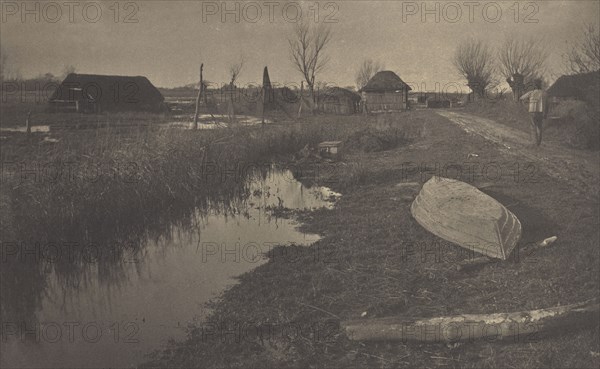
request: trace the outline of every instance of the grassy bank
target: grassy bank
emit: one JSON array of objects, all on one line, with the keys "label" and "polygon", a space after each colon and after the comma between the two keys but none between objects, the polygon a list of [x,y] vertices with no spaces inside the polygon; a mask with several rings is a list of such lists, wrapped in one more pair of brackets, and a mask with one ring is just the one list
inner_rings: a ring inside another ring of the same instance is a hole
[{"label": "grassy bank", "polygon": [[[349,341],[339,329],[339,320],[396,315],[430,317],[448,314],[518,311],[567,304],[596,296],[599,287],[598,214],[597,199],[583,197],[570,190],[568,185],[544,174],[544,168],[525,178],[511,175],[510,169],[520,160],[479,137],[467,135],[444,119],[428,111],[411,113],[411,120],[421,125],[423,136],[407,145],[381,152],[348,154],[343,164],[320,181],[344,193],[335,209],[301,214],[306,230],[322,234],[323,238],[311,247],[293,249],[293,258],[279,257],[239,278],[241,283],[228,290],[214,306],[214,312],[205,323],[191,328],[187,341],[173,343],[143,366],[149,367],[330,368],[402,367],[490,368],[501,367],[535,368],[542,367],[598,367],[599,328],[573,332],[564,331],[550,337],[522,337],[516,342],[479,342],[454,345],[438,344],[422,345],[381,342],[366,344]],[[429,234],[413,220],[408,207],[415,191],[397,183],[414,181],[423,182],[436,173],[436,165],[466,163],[469,153],[479,153],[478,158],[469,160],[482,166],[493,161],[508,173],[498,178],[481,174],[461,179],[476,185],[487,183],[485,191],[505,204],[518,216],[524,226],[523,245],[556,234],[560,239],[552,248],[508,262],[496,263],[468,272],[456,272],[456,262],[466,257],[460,249]],[[362,168],[359,181],[348,182],[356,167]],[[410,170],[417,162],[423,170]]]}]

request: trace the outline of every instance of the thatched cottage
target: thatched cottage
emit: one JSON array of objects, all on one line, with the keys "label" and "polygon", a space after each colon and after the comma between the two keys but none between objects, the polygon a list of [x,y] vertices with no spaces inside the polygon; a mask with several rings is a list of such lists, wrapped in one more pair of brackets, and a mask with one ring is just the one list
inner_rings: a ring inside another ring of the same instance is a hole
[{"label": "thatched cottage", "polygon": [[48,101],[55,110],[65,110],[79,112],[133,111],[142,111],[157,112],[164,109],[164,98],[160,92],[145,76],[121,76],[78,74],[72,73],[67,76],[54,92]]},{"label": "thatched cottage", "polygon": [[363,112],[368,113],[387,112],[402,111],[408,109],[408,93],[411,89],[398,75],[391,71],[382,71],[375,74],[360,91],[362,98],[362,102]]},{"label": "thatched cottage", "polygon": [[338,87],[331,87],[326,89],[319,91],[317,97],[318,107],[318,111],[325,113],[336,114],[341,114],[345,115],[359,113],[359,104],[362,97],[357,93],[350,90]]}]

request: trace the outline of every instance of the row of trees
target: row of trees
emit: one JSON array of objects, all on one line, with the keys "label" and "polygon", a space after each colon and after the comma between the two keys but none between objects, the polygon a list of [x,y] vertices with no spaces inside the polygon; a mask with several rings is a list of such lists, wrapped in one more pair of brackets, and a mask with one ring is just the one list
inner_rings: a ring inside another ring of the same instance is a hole
[{"label": "row of trees", "polygon": [[549,55],[542,39],[532,37],[511,35],[506,37],[504,41],[496,51],[482,40],[470,39],[459,44],[455,52],[453,62],[456,69],[467,81],[467,85],[477,96],[483,96],[486,90],[498,84],[496,77],[499,73],[503,77],[512,89],[515,99],[519,98],[523,93],[526,85],[537,79],[542,79],[547,71],[547,60]]},{"label": "row of trees", "polygon": [[[453,60],[454,66],[467,81],[468,87],[479,96],[483,96],[486,90],[500,83],[498,76],[509,84],[516,100],[524,93],[527,86],[537,79],[544,80],[548,73],[549,50],[545,40],[531,36],[520,36],[514,34],[506,37],[501,45],[495,50],[483,41],[474,39],[465,41],[458,45]],[[299,23],[296,27],[293,37],[289,39],[290,51],[294,65],[303,76],[313,97],[316,74],[323,69],[329,59],[322,56],[324,49],[331,40],[331,30],[322,25],[311,28],[307,23]],[[564,56],[566,73],[581,73],[600,70],[600,34],[594,24],[586,25],[578,40]],[[363,88],[373,75],[384,69],[384,64],[367,58],[360,65],[355,78],[357,89]]]},{"label": "row of trees", "polygon": [[[478,95],[483,96],[486,90],[500,83],[499,76],[508,83],[517,99],[521,96],[527,85],[537,79],[543,79],[548,73],[547,63],[549,56],[548,46],[543,39],[530,36],[519,36],[514,34],[505,38],[502,44],[495,50],[482,40],[473,39],[465,41],[458,45],[453,60],[454,66],[467,81],[467,86]],[[295,68],[301,75],[313,100],[318,75],[326,66],[330,59],[326,54],[326,48],[331,42],[333,34],[327,23],[315,24],[302,20],[295,24],[291,35],[288,39],[290,59]],[[570,73],[580,73],[600,70],[600,35],[594,24],[585,27],[579,39],[565,55],[565,72]],[[355,77],[356,89],[364,87],[374,74],[384,69],[384,64],[367,58],[360,65]],[[240,56],[240,61],[231,65],[230,70],[231,83],[232,87],[241,72],[245,59]]]},{"label": "row of trees", "polygon": [[[483,96],[486,90],[494,86],[499,82],[496,78],[498,74],[504,78],[511,88],[515,99],[519,98],[523,93],[527,85],[537,79],[543,79],[547,74],[549,52],[544,40],[530,36],[521,36],[511,35],[506,37],[504,41],[496,51],[482,40],[473,39],[467,40],[458,45],[454,55],[453,62],[456,69],[467,81],[468,86],[476,95]],[[600,70],[600,36],[594,25],[587,25],[579,39],[565,55],[565,68],[567,73],[582,73]]]}]

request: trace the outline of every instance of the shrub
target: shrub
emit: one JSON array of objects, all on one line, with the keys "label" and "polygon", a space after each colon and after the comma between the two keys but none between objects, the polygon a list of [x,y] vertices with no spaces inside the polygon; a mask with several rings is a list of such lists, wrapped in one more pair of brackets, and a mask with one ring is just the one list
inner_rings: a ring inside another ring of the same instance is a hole
[{"label": "shrub", "polygon": [[574,100],[560,101],[551,114],[557,117],[557,124],[563,131],[565,139],[571,146],[582,149],[596,150],[600,149],[600,131],[599,120],[600,116],[598,107],[594,107],[581,101]]}]

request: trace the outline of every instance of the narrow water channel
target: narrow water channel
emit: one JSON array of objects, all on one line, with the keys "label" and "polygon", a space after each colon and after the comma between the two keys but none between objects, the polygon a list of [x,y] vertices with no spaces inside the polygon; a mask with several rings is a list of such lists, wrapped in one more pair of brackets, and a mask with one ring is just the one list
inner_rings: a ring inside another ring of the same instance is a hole
[{"label": "narrow water channel", "polygon": [[[317,235],[299,232],[296,221],[278,218],[273,215],[273,208],[306,209],[332,206],[336,194],[324,187],[306,187],[294,179],[290,171],[273,169],[267,176],[255,176],[246,183],[250,194],[234,211],[222,212],[217,201],[208,209],[196,209],[185,222],[172,222],[162,234],[145,237],[140,247],[131,252],[122,252],[109,271],[104,263],[95,263],[92,251],[87,262],[77,270],[76,282],[51,268],[43,275],[44,281],[36,277],[19,284],[23,291],[3,291],[4,304],[11,304],[10,295],[42,290],[44,292],[25,300],[23,310],[33,313],[3,321],[1,366],[15,368],[40,368],[131,367],[143,361],[146,354],[161,347],[168,339],[184,339],[186,326],[195,320],[201,320],[208,312],[204,305],[237,281],[236,277],[266,262],[264,254],[276,244],[294,244],[309,245],[319,239]],[[44,285],[40,289],[22,283]],[[7,253],[5,262],[10,263],[12,258]],[[18,311],[20,307],[11,306],[11,311]]]}]

